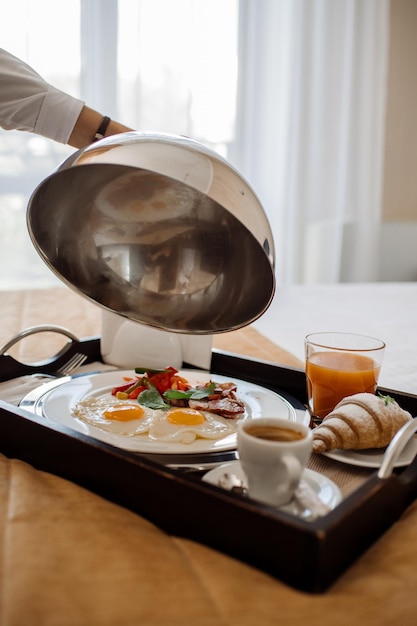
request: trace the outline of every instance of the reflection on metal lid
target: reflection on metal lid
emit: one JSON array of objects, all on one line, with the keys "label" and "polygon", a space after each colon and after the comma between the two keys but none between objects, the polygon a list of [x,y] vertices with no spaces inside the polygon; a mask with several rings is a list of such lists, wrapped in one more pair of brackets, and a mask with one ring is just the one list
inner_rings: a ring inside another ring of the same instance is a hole
[{"label": "reflection on metal lid", "polygon": [[28,207],[28,227],[34,245],[49,267],[67,284],[95,302],[130,319],[171,331],[207,334],[236,329],[253,321],[268,308],[274,292],[274,248],[270,227],[259,201],[244,179],[222,158],[194,141],[170,136],[127,133],[105,139],[75,154],[35,190]]}]

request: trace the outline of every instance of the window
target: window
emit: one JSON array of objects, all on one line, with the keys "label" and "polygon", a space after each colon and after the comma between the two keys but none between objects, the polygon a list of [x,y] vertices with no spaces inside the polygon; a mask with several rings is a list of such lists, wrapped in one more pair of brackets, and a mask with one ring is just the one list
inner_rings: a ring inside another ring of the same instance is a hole
[{"label": "window", "polygon": [[[138,130],[170,132],[187,135],[217,150],[245,175],[260,199],[270,220],[276,246],[276,271],[278,283],[311,282],[336,282],[353,275],[356,280],[379,280],[378,254],[383,166],[389,12],[389,0],[179,0],[13,0],[3,12],[0,28],[1,45],[30,63],[53,84],[85,99],[88,104]],[[2,224],[0,255],[0,289],[50,284],[51,274],[38,257],[26,233],[24,215],[28,197],[35,187],[73,150],[20,132],[0,132],[0,217]],[[352,237],[357,250],[354,260],[350,252]]]},{"label": "window", "polygon": [[[212,147],[227,157],[229,143],[234,140],[236,100],[237,61],[238,0],[174,0],[50,0],[14,0],[8,7],[0,25],[0,40],[3,47],[24,60],[55,86],[85,100],[88,104],[138,130],[157,131],[188,135]],[[0,130],[0,217],[2,225],[0,255],[0,290],[56,284],[56,279],[38,256],[26,231],[25,214],[28,199],[36,186],[73,152],[72,148],[24,132]]]}]

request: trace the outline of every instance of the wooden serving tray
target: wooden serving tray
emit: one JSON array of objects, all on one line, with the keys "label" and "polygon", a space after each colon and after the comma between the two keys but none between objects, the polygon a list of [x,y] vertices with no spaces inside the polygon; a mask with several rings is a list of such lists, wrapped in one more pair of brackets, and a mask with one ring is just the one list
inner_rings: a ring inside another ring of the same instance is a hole
[{"label": "wooden serving tray", "polygon": [[[72,481],[147,518],[169,533],[204,543],[265,571],[300,590],[317,593],[325,591],[341,573],[390,527],[417,496],[417,459],[404,469],[396,470],[389,478],[380,479],[377,471],[371,473],[361,486],[348,496],[329,514],[313,522],[302,519],[206,483],[197,476],[171,469],[141,455],[116,448],[34,415],[22,409],[0,401],[0,451],[7,456],[21,459],[44,471],[48,471]],[[264,386],[279,393],[300,407],[306,402],[305,372],[267,362],[243,358],[230,353],[213,350],[211,373],[245,380]],[[99,352],[99,340],[94,338],[74,344],[71,349],[85,352],[91,361],[96,360]],[[417,415],[417,396],[380,389],[396,398],[402,407]]]}]

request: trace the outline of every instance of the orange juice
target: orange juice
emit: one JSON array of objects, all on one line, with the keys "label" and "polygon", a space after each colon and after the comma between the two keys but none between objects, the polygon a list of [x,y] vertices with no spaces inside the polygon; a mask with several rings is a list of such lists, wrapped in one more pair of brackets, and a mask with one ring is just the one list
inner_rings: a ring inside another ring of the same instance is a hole
[{"label": "orange juice", "polygon": [[364,392],[375,393],[380,370],[380,366],[371,357],[359,354],[326,351],[313,353],[307,360],[306,365],[307,389],[311,412],[316,416],[323,418],[332,411],[338,402],[347,396]]}]

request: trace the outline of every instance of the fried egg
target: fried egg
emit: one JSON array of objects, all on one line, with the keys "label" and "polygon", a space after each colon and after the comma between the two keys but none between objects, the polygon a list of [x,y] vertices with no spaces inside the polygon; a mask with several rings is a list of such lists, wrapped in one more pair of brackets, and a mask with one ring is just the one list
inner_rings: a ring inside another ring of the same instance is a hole
[{"label": "fried egg", "polygon": [[234,420],[227,419],[211,413],[204,412],[189,408],[172,408],[166,411],[156,411],[151,425],[149,431],[149,438],[153,440],[165,442],[178,442],[186,444],[193,443],[197,438],[212,439],[220,439],[236,432],[236,425]]},{"label": "fried egg", "polygon": [[227,419],[211,413],[188,408],[172,408],[168,410],[154,410],[141,405],[134,400],[120,400],[114,397],[104,397],[98,398],[90,397],[77,403],[72,412],[73,416],[91,425],[113,434],[130,436],[143,435],[154,441],[190,444],[198,438],[209,439],[219,439],[236,432],[236,425],[235,420]]},{"label": "fried egg", "polygon": [[86,422],[103,430],[116,434],[132,436],[139,435],[147,433],[152,422],[155,411],[139,404],[134,400],[120,400],[116,398],[98,398],[90,397],[77,403],[72,412],[74,416]]}]

